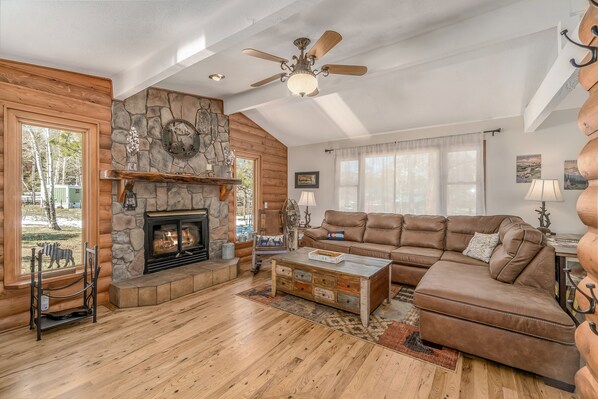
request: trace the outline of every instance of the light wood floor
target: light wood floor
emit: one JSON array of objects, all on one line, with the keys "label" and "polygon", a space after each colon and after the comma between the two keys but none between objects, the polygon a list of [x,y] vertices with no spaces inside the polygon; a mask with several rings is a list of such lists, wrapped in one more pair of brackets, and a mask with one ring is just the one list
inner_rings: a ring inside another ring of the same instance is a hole
[{"label": "light wood floor", "polygon": [[34,333],[24,328],[0,334],[0,398],[152,398],[156,397],[199,398],[395,398],[571,398],[575,396],[544,385],[538,377],[468,355],[461,358],[456,373],[422,362],[234,295],[269,277],[268,271],[254,277],[245,272],[237,280],[157,306],[124,310],[102,307],[97,325],[87,322],[44,334],[41,342],[35,342]]}]

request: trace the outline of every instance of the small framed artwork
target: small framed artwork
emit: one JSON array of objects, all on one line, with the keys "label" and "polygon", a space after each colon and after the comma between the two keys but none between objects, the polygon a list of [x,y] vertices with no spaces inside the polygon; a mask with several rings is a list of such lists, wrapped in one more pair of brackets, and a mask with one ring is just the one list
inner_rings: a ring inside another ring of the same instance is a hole
[{"label": "small framed artwork", "polygon": [[541,179],[541,154],[533,154],[531,155],[520,155],[516,157],[516,183],[531,183],[533,179]]},{"label": "small framed artwork", "polygon": [[588,186],[588,182],[580,173],[577,166],[577,160],[564,160],[564,190],[585,190]]},{"label": "small framed artwork", "polygon": [[295,188],[319,188],[319,171],[312,172],[295,172]]}]

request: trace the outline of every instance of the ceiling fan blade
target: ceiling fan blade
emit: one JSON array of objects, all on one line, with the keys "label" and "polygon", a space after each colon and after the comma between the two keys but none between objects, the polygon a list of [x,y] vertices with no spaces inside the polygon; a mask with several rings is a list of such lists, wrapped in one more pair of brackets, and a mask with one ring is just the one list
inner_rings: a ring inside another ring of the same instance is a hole
[{"label": "ceiling fan blade", "polygon": [[274,81],[280,79],[281,77],[286,75],[286,73],[280,73],[278,74],[277,74],[257,82],[251,84],[251,87],[259,87]]},{"label": "ceiling fan blade", "polygon": [[309,94],[307,94],[307,97],[313,97],[319,94],[319,90],[316,88],[314,91]]},{"label": "ceiling fan blade", "polygon": [[288,62],[288,60],[280,57],[276,56],[257,50],[251,48],[247,48],[241,51],[247,55],[263,59],[280,63],[284,62]]},{"label": "ceiling fan blade", "polygon": [[307,54],[309,58],[309,56],[313,56],[317,59],[321,59],[322,57],[342,40],[342,36],[338,33],[334,31],[325,31],[315,44],[309,51]]},{"label": "ceiling fan blade", "polygon": [[322,71],[327,70],[329,74],[352,75],[361,76],[367,73],[367,66],[343,65],[336,65],[328,64],[321,67]]}]

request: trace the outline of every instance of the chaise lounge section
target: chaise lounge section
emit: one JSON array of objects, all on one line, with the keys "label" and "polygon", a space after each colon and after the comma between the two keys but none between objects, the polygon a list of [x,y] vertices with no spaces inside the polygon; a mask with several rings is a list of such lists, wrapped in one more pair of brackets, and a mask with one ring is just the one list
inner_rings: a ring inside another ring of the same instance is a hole
[{"label": "chaise lounge section", "polygon": [[[321,227],[305,231],[300,245],[392,260],[392,281],[398,283],[416,286],[414,301],[420,312],[420,333],[423,340],[443,345],[544,376],[548,383],[571,389],[574,383],[574,374],[579,368],[579,355],[574,342],[575,323],[559,306],[554,297],[555,256],[553,248],[547,245],[543,234],[516,216],[449,216],[407,215],[332,211],[328,210]],[[499,234],[499,242],[488,263],[464,255],[463,252],[476,232],[487,234]],[[344,232],[345,241],[328,240],[328,232]]]}]

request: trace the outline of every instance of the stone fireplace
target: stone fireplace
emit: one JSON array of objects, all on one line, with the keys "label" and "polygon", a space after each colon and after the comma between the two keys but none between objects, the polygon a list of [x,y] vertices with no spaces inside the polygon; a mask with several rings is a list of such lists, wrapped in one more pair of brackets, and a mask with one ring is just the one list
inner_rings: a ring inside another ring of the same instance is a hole
[{"label": "stone fireplace", "polygon": [[[197,175],[205,175],[208,164],[212,165],[215,177],[228,177],[229,172],[223,160],[230,147],[228,116],[224,115],[221,101],[153,88],[149,88],[123,101],[114,101],[112,105],[112,170],[125,170],[132,162],[140,172],[183,173]],[[150,264],[148,255],[153,251],[145,234],[148,221],[147,215],[154,215],[159,212],[186,211],[200,211],[205,213],[207,234],[202,235],[201,239],[205,240],[205,255],[210,259],[221,259],[221,249],[228,237],[228,198],[220,202],[218,186],[209,185],[139,181],[135,183],[134,190],[138,204],[137,209],[130,211],[124,210],[117,197],[117,185],[113,183],[112,210],[112,247],[113,281],[121,281],[140,276],[147,272],[146,263]],[[188,121],[199,133],[199,152],[185,159],[175,157],[164,149],[162,134],[163,127],[174,119]],[[158,257],[177,256],[183,258],[190,256],[185,251],[197,254],[182,247],[182,241],[191,237],[195,232],[193,227],[184,228],[177,225],[177,241],[177,254],[162,254]],[[127,151],[128,137],[133,126],[139,135],[139,151],[132,160]],[[171,238],[175,231],[170,227]],[[167,238],[168,227],[163,232]]]}]

